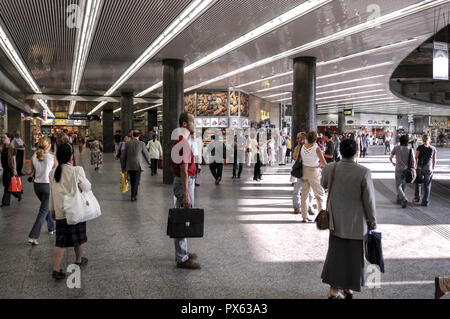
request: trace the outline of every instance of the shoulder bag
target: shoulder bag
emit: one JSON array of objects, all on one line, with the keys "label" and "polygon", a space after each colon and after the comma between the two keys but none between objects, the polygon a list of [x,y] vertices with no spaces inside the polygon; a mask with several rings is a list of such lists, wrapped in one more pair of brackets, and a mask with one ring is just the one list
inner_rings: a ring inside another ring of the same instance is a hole
[{"label": "shoulder bag", "polygon": [[335,173],[337,165],[337,163],[335,163],[333,169],[330,183],[330,187],[328,191],[327,200],[327,206],[326,210],[321,210],[315,220],[316,225],[319,230],[325,230],[329,229],[329,213],[328,208],[329,200],[332,188],[334,181]]},{"label": "shoulder bag", "polygon": [[67,224],[70,225],[74,225],[94,219],[101,215],[101,209],[99,204],[92,191],[84,192],[81,191],[78,185],[78,179],[77,168],[74,169],[75,192],[64,196],[64,203],[63,205],[66,216]]},{"label": "shoulder bag", "polygon": [[302,171],[303,165],[301,160],[301,153],[302,147],[300,147],[298,157],[293,166],[291,172],[291,176],[298,178],[302,178]]},{"label": "shoulder bag", "polygon": [[408,168],[406,174],[406,182],[409,183],[414,183],[416,179],[417,175],[416,169],[414,168],[413,163],[413,153],[412,155],[413,150],[411,149],[409,154],[408,163]]}]

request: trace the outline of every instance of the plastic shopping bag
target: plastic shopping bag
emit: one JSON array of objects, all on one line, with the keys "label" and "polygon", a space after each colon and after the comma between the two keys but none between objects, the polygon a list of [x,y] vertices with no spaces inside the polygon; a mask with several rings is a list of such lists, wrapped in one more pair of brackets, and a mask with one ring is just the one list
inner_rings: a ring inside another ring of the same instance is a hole
[{"label": "plastic shopping bag", "polygon": [[127,179],[127,174],[125,172],[121,172],[121,180],[120,189],[122,193],[125,193],[129,191],[130,187],[130,186]]}]

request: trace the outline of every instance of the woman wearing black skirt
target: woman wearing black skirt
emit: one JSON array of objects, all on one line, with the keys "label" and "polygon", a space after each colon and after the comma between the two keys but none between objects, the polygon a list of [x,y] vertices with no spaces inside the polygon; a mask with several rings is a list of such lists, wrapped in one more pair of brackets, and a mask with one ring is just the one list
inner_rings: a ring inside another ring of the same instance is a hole
[{"label": "woman wearing black skirt", "polygon": [[[76,258],[75,264],[81,267],[87,265],[88,260],[83,256],[83,245],[87,242],[86,227],[86,222],[81,223],[74,225],[68,225],[67,222],[64,209],[64,197],[74,192],[75,187],[79,187],[81,191],[86,192],[91,190],[91,183],[85,178],[85,173],[82,167],[75,167],[70,164],[74,150],[70,144],[64,143],[57,147],[57,156],[58,166],[50,172],[50,210],[52,214],[52,218],[56,221],[56,246],[54,250],[53,265],[53,278],[57,280],[65,278],[65,273],[60,268],[61,263],[64,253],[65,247],[74,247]],[[78,180],[73,180],[75,175]]]},{"label": "woman wearing black skirt", "polygon": [[[330,299],[344,299],[338,290],[344,290],[345,299],[352,299],[353,291],[360,291],[364,283],[364,259],[363,242],[368,230],[376,229],[375,206],[375,193],[370,170],[358,164],[353,160],[357,149],[356,142],[352,139],[345,139],[340,146],[340,151],[343,158],[339,163],[331,163],[327,165],[322,173],[321,183],[323,187],[330,190],[328,208],[330,215],[330,234],[328,251],[322,274],[323,282],[330,285]],[[336,173],[332,182],[332,176],[334,168]]]}]

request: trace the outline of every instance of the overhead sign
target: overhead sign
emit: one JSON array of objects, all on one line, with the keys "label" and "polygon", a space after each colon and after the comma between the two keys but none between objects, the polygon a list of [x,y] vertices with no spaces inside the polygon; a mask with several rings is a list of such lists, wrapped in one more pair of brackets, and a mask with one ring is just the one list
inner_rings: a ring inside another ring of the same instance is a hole
[{"label": "overhead sign", "polygon": [[447,128],[448,126],[448,118],[446,117],[429,117],[429,125],[430,127],[443,128]]},{"label": "overhead sign", "polygon": [[329,114],[325,115],[318,115],[317,118],[317,125],[320,126],[338,126],[338,115],[336,114]]},{"label": "overhead sign", "polygon": [[345,109],[343,113],[345,117],[346,116],[354,116],[354,114],[353,109]]},{"label": "overhead sign", "polygon": [[444,42],[436,42],[435,40],[434,44],[433,67],[433,79],[445,80],[449,80],[449,72],[448,49],[448,44]]},{"label": "overhead sign", "polygon": [[67,119],[67,112],[55,112],[55,114],[54,114],[56,119]]},{"label": "overhead sign", "polygon": [[69,115],[69,119],[72,120],[88,120],[88,118],[87,114],[71,114],[73,115]]},{"label": "overhead sign", "polygon": [[67,125],[67,120],[63,119],[55,119],[54,121],[54,125],[59,126],[63,126]]},{"label": "overhead sign", "polygon": [[262,110],[260,111],[261,113],[261,121],[263,121],[267,119],[270,119],[270,112],[264,111],[266,110]]},{"label": "overhead sign", "polygon": [[360,125],[363,126],[382,126],[397,127],[398,122],[397,117],[396,115],[371,114],[360,113]]}]

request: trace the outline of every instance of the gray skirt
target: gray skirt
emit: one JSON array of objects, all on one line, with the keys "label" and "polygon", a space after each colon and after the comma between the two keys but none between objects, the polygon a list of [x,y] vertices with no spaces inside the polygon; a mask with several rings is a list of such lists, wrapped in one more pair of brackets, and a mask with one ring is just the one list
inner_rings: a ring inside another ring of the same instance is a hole
[{"label": "gray skirt", "polygon": [[332,287],[344,290],[345,289],[350,289],[359,292],[364,284],[364,255],[363,240],[343,239],[330,234],[329,241],[329,246],[327,255],[321,277],[323,282],[330,285]]}]

